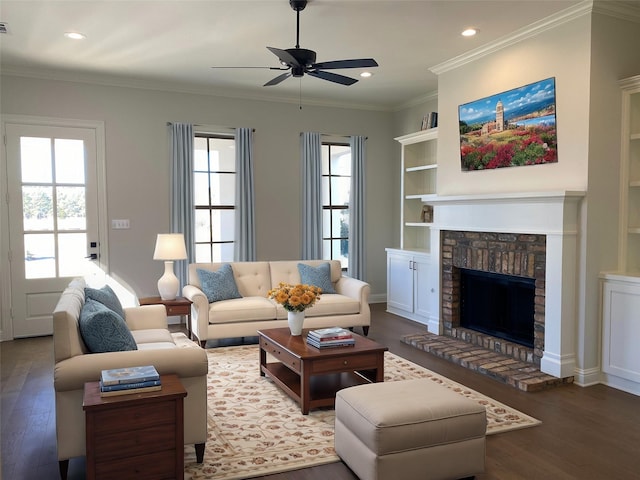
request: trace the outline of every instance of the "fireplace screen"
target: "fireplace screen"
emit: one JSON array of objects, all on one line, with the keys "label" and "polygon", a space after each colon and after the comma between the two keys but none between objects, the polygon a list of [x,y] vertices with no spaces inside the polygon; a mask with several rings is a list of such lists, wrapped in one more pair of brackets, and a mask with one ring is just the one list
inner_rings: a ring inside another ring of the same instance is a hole
[{"label": "fireplace screen", "polygon": [[535,279],[468,269],[460,269],[460,325],[465,328],[471,329],[529,347],[534,347],[534,313]]}]

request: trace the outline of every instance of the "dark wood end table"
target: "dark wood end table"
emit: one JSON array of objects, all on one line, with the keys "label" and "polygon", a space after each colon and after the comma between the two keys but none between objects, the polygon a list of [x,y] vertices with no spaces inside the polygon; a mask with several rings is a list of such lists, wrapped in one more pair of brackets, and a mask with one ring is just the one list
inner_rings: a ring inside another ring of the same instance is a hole
[{"label": "dark wood end table", "polygon": [[[307,415],[312,408],[335,406],[335,395],[340,389],[364,383],[384,381],[384,353],[389,348],[354,333],[355,342],[354,346],[319,349],[306,343],[307,330],[300,336],[292,336],[288,328],[258,330],[260,353],[260,376],[267,376],[300,405],[303,414]],[[272,356],[279,361],[267,363],[267,354]]]},{"label": "dark wood end table", "polygon": [[100,396],[99,382],[86,383],[84,387],[83,407],[86,421],[86,478],[90,480],[99,479],[130,478],[141,480],[184,478],[184,437],[183,400],[187,393],[177,375],[161,375],[162,390],[158,391],[104,397]]},{"label": "dark wood end table", "polygon": [[139,298],[139,305],[157,305],[161,304],[165,306],[166,310],[168,316],[184,316],[186,320],[185,321],[187,328],[189,339],[192,339],[191,320],[191,308],[192,302],[184,297],[177,297],[173,300],[164,300],[159,296],[152,297]]}]

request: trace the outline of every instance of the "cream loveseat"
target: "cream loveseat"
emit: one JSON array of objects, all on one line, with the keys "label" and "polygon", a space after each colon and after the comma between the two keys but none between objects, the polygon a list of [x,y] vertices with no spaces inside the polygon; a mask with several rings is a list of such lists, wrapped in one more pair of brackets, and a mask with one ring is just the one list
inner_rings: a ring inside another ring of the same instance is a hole
[{"label": "cream loveseat", "polygon": [[204,349],[207,339],[216,339],[251,336],[256,336],[259,329],[287,327],[287,312],[283,307],[267,297],[268,291],[282,282],[293,284],[301,283],[301,276],[298,269],[299,263],[315,267],[329,263],[331,283],[336,292],[335,294],[324,293],[315,305],[305,311],[304,328],[320,328],[336,326],[345,328],[362,327],[366,336],[370,323],[370,310],[368,302],[370,291],[370,287],[368,283],[343,275],[339,261],[312,260],[308,261],[282,261],[230,262],[235,282],[241,298],[227,299],[210,303],[202,288],[197,269],[217,272],[225,263],[194,263],[189,265],[188,284],[183,287],[183,296],[193,302],[191,320],[192,331]]},{"label": "cream loveseat", "polygon": [[207,393],[206,389],[208,366],[206,353],[194,343],[178,335],[174,336],[167,330],[167,319],[165,307],[161,305],[142,306],[125,308],[125,319],[137,346],[137,350],[97,353],[90,353],[82,338],[79,323],[80,313],[85,301],[85,280],[77,279],[72,281],[62,294],[53,314],[55,368],[54,377],[56,420],[57,449],[61,478],[66,479],[69,458],[85,455],[85,418],[83,408],[83,394],[84,382],[98,381],[102,370],[132,366],[154,365],[160,374],[176,373],[187,391],[184,401],[184,441],[186,445],[195,444],[197,461],[202,461],[207,433]]}]

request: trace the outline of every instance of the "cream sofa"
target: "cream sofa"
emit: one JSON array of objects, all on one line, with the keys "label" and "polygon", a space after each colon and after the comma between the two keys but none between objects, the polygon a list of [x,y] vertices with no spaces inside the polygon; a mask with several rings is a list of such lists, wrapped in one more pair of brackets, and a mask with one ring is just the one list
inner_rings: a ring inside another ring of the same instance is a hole
[{"label": "cream sofa", "polygon": [[191,329],[204,349],[207,340],[237,337],[256,336],[259,329],[287,327],[287,312],[283,307],[267,297],[268,291],[282,282],[296,284],[302,282],[298,269],[298,262],[316,267],[329,261],[331,281],[337,294],[323,294],[317,303],[305,312],[304,328],[320,328],[336,326],[345,328],[363,327],[363,332],[367,336],[370,323],[370,310],[368,302],[370,291],[370,287],[368,283],[343,275],[339,261],[311,260],[309,261],[282,261],[230,262],[237,287],[242,297],[209,303],[206,294],[202,291],[197,269],[216,271],[225,263],[194,263],[189,265],[188,284],[183,287],[183,296],[192,301]]},{"label": "cream sofa", "polygon": [[54,376],[56,418],[57,449],[61,478],[66,479],[69,458],[85,455],[85,418],[83,408],[83,390],[85,382],[98,381],[102,370],[142,365],[154,365],[160,374],[176,373],[187,391],[184,401],[184,444],[195,444],[197,461],[202,461],[207,433],[207,381],[208,365],[206,353],[194,343],[169,332],[165,307],[161,305],[142,306],[125,308],[125,320],[139,349],[128,351],[90,354],[82,339],[78,322],[81,310],[85,300],[85,280],[77,279],[72,281],[62,294],[53,313],[55,367]]}]

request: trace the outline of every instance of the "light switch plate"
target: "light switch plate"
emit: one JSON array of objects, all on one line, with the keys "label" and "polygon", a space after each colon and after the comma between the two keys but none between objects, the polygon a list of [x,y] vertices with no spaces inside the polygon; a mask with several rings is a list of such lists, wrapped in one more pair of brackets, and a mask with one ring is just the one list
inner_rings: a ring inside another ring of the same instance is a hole
[{"label": "light switch plate", "polygon": [[129,229],[130,227],[130,223],[129,219],[112,219],[112,229]]}]

